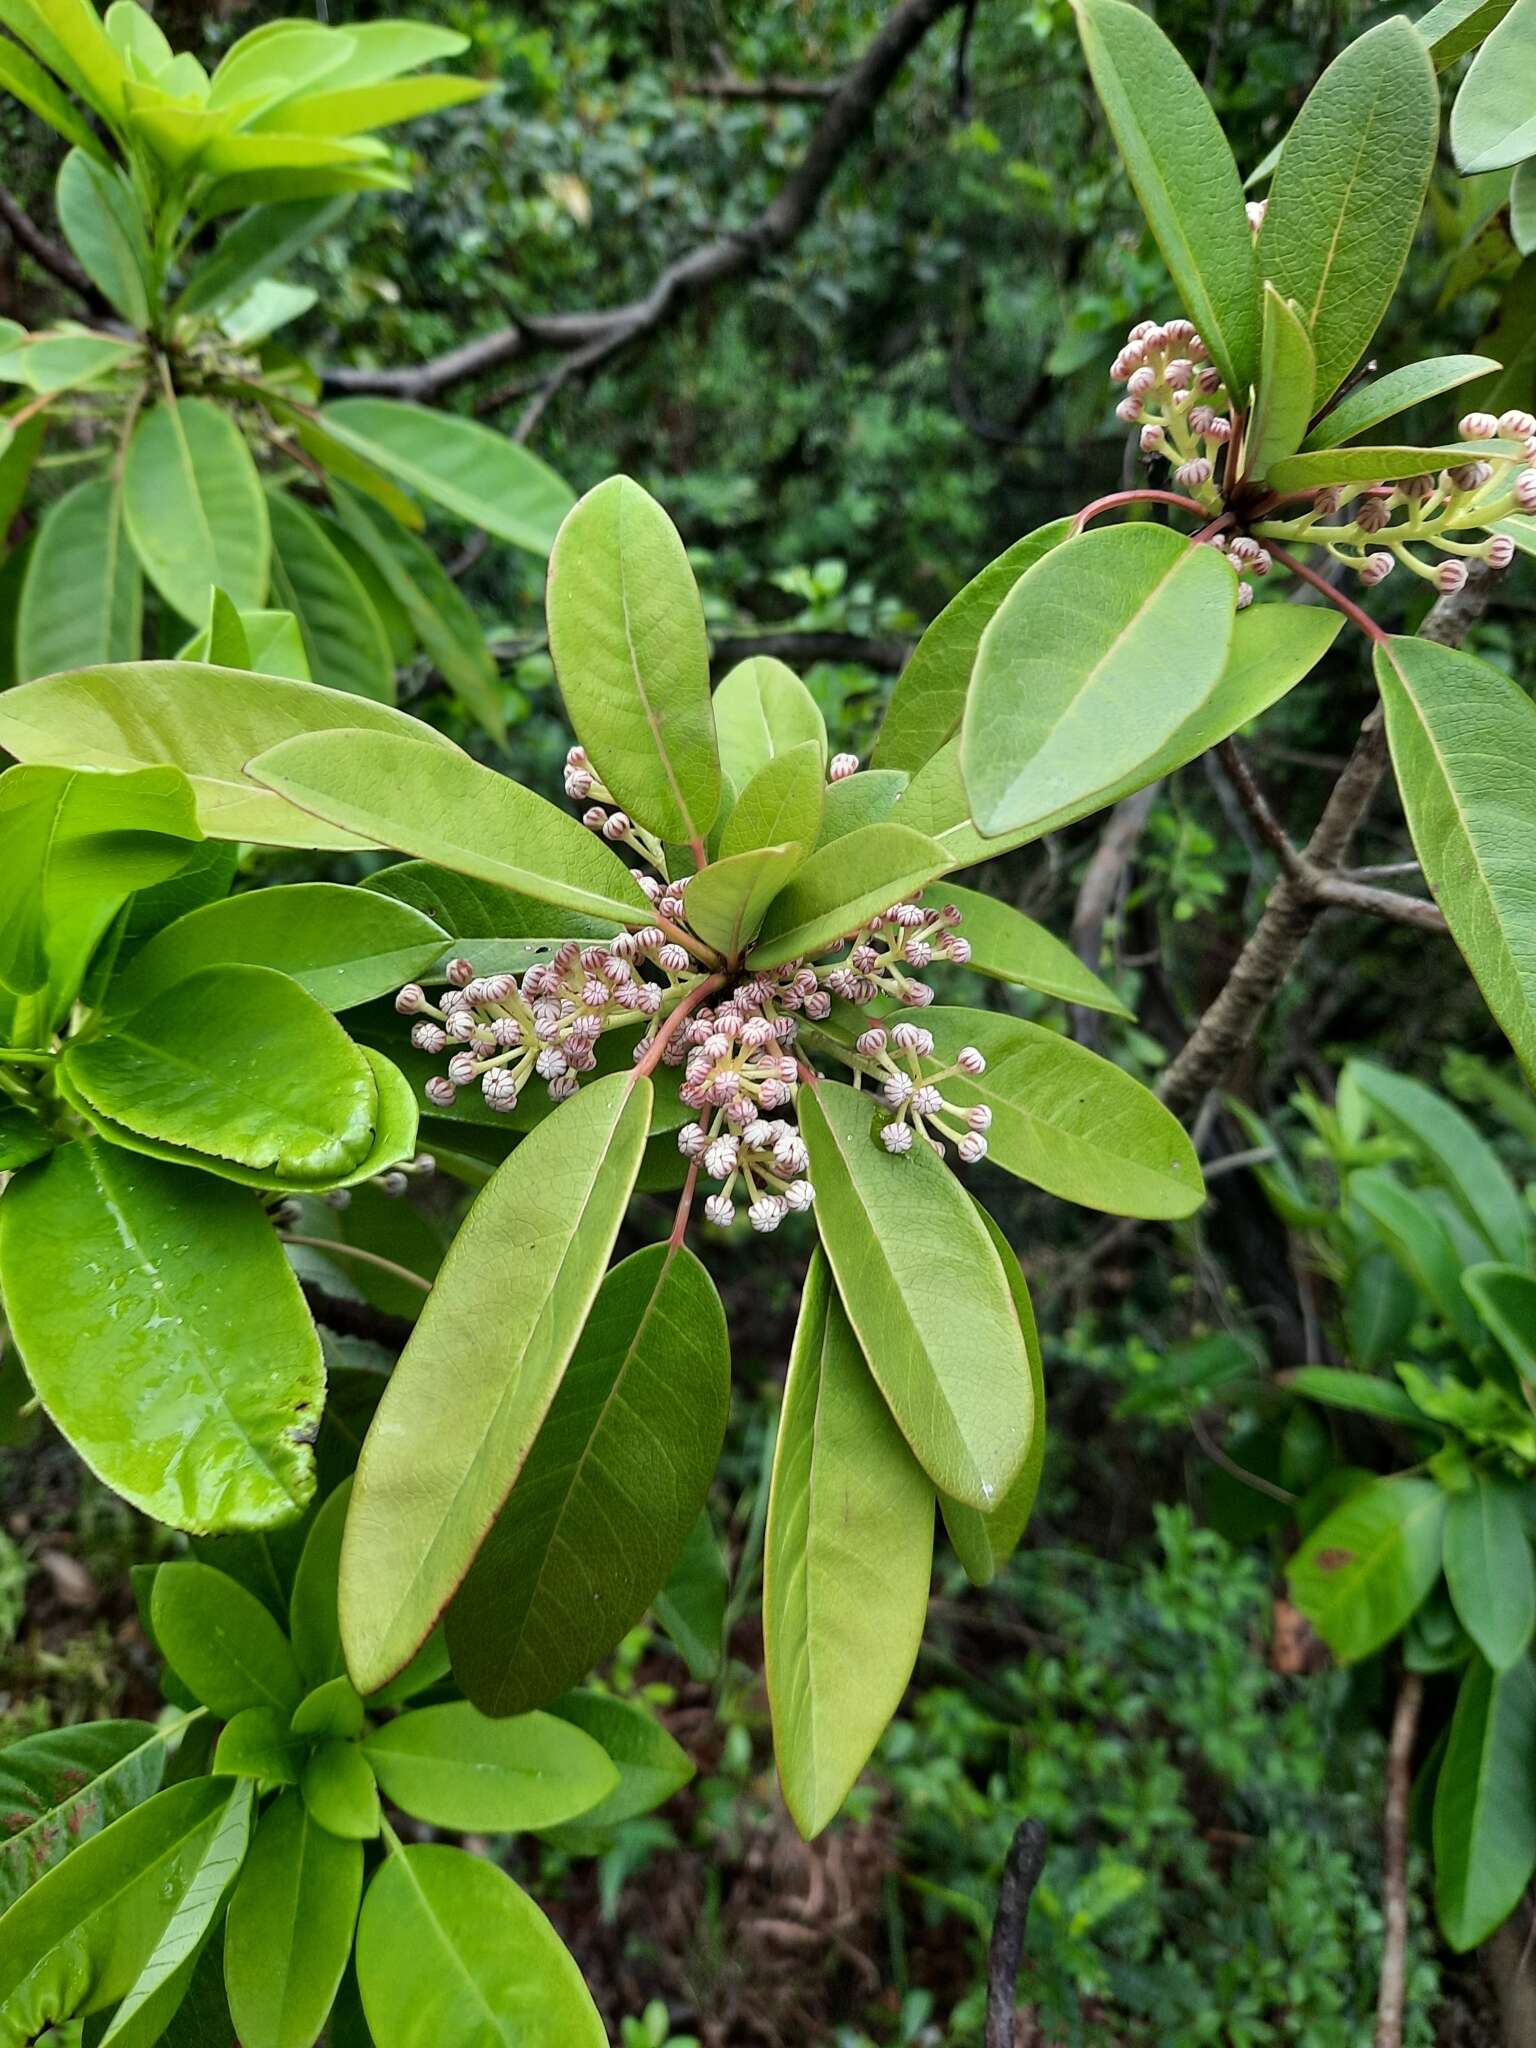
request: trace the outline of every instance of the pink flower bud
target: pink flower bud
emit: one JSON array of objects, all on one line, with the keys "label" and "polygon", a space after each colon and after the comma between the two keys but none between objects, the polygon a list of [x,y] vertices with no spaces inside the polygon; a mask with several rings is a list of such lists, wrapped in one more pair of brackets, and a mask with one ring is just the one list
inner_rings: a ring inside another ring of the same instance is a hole
[{"label": "pink flower bud", "polygon": [[784,1190],[784,1199],[789,1210],[796,1213],[802,1213],[811,1207],[814,1200],[814,1189],[812,1183],[802,1178],[791,1182]]},{"label": "pink flower bud", "polygon": [[883,1028],[876,1026],[868,1029],[859,1036],[856,1042],[856,1050],[866,1058],[874,1058],[884,1051],[887,1043],[887,1034]]},{"label": "pink flower bud", "polygon": [[1458,433],[1463,439],[1476,440],[1496,438],[1499,432],[1499,419],[1487,412],[1469,412],[1458,421]]},{"label": "pink flower bud", "polygon": [[402,1015],[412,1015],[419,1011],[426,1002],[425,991],[417,984],[408,984],[399,991],[395,999],[395,1010]]},{"label": "pink flower bud", "polygon": [[593,789],[593,778],[588,770],[567,768],[564,777],[564,786],[567,797],[574,801],[584,802],[591,796]]},{"label": "pink flower bud", "polygon": [[930,1116],[938,1114],[944,1106],[940,1090],[932,1084],[924,1084],[916,1089],[911,1098],[911,1107],[913,1114],[921,1116]]},{"label": "pink flower bud", "polygon": [[491,1109],[500,1113],[508,1113],[516,1109],[518,1098],[518,1092],[512,1076],[504,1069],[494,1069],[483,1075],[481,1083],[483,1098]]},{"label": "pink flower bud", "polygon": [[1178,466],[1175,473],[1177,482],[1186,489],[1200,487],[1209,482],[1211,475],[1211,463],[1206,458],[1197,457]]},{"label": "pink flower bud", "polygon": [[1481,488],[1492,476],[1492,464],[1481,460],[1451,468],[1445,473],[1453,489],[1468,492]]},{"label": "pink flower bud", "polygon": [[602,832],[607,822],[607,813],[600,805],[592,805],[582,815],[581,823],[595,832]]},{"label": "pink flower bud", "polygon": [[967,1046],[960,1049],[956,1057],[956,1064],[963,1073],[971,1077],[978,1077],[986,1071],[986,1059],[975,1046]]},{"label": "pink flower bud", "polygon": [[947,950],[950,960],[958,965],[966,965],[973,955],[970,941],[960,936],[950,938]]},{"label": "pink flower bud", "polygon": [[1180,345],[1192,342],[1197,338],[1197,332],[1192,322],[1181,316],[1164,323],[1164,331],[1169,343]]},{"label": "pink flower bud", "polygon": [[1178,358],[1168,363],[1165,372],[1165,381],[1171,390],[1188,390],[1193,382],[1194,365],[1186,359]]},{"label": "pink flower bud", "polygon": [[1132,372],[1127,382],[1127,395],[1140,399],[1144,398],[1156,385],[1156,374],[1150,366],[1143,365]]},{"label": "pink flower bud", "polygon": [[1205,439],[1218,445],[1229,443],[1232,430],[1230,421],[1226,415],[1215,415],[1204,432]]},{"label": "pink flower bud", "polygon": [[446,1034],[449,1039],[458,1043],[466,1043],[475,1032],[477,1021],[473,1012],[467,1009],[457,1009],[447,1018]]},{"label": "pink flower bud", "polygon": [[805,998],[804,1007],[806,1017],[814,1021],[824,1021],[832,1012],[832,996],[824,990],[819,989]]},{"label": "pink flower bud", "polygon": [[441,1027],[429,1020],[422,1020],[413,1026],[410,1036],[412,1045],[417,1049],[435,1055],[441,1053],[448,1043],[447,1034]]},{"label": "pink flower bud", "polygon": [[914,1091],[914,1082],[907,1073],[898,1072],[888,1076],[882,1086],[882,1094],[885,1101],[891,1108],[898,1109],[913,1097]]},{"label": "pink flower bud", "polygon": [[1246,609],[1254,602],[1254,593],[1251,584],[1244,582],[1239,584],[1236,600],[1236,610],[1241,611]]},{"label": "pink flower bud", "polygon": [[1441,562],[1436,569],[1435,578],[1436,585],[1441,594],[1448,596],[1458,594],[1466,584],[1468,572],[1464,560],[1452,558]]},{"label": "pink flower bud", "polygon": [[602,827],[603,837],[611,842],[620,842],[628,838],[632,829],[631,820],[621,811],[616,811],[608,816]]},{"label": "pink flower bud", "polygon": [[899,1123],[893,1122],[882,1126],[880,1133],[881,1141],[890,1154],[898,1156],[910,1153],[913,1137],[911,1126],[903,1122]]},{"label": "pink flower bud", "polygon": [[964,1164],[971,1165],[977,1163],[987,1155],[988,1143],[986,1137],[976,1132],[968,1132],[959,1142],[957,1149],[959,1157]]},{"label": "pink flower bud", "polygon": [[1506,535],[1494,535],[1485,546],[1484,557],[1489,566],[1497,570],[1507,569],[1513,561],[1515,553],[1515,543]]},{"label": "pink flower bud", "polygon": [[424,1092],[429,1102],[441,1108],[451,1107],[456,1099],[457,1090],[452,1082],[445,1076],[434,1075],[426,1081]]},{"label": "pink flower bud", "polygon": [[568,1071],[550,1080],[547,1085],[547,1092],[552,1102],[559,1103],[568,1099],[578,1091],[579,1081],[574,1073]]},{"label": "pink flower bud", "polygon": [[1536,510],[1536,470],[1527,469],[1521,471],[1515,480],[1514,493],[1518,503],[1526,510]]},{"label": "pink flower bud", "polygon": [[835,783],[849,778],[859,771],[859,756],[845,752],[834,755],[829,763],[828,774],[829,780]]},{"label": "pink flower bud", "polygon": [[1502,414],[1497,421],[1498,432],[1501,436],[1523,441],[1536,435],[1536,416],[1527,411],[1512,409]]},{"label": "pink flower bud", "polygon": [[985,1131],[991,1127],[993,1113],[988,1105],[975,1105],[966,1111],[966,1122],[971,1131]]},{"label": "pink flower bud", "polygon": [[1215,367],[1207,364],[1198,371],[1196,379],[1196,389],[1204,394],[1213,395],[1221,389],[1221,374]]},{"label": "pink flower bud", "polygon": [[1115,408],[1116,417],[1126,424],[1133,424],[1140,419],[1144,406],[1140,399],[1128,396],[1120,401]]},{"label": "pink flower bud", "polygon": [[752,1203],[748,1210],[748,1219],[753,1229],[766,1234],[776,1230],[788,1211],[788,1204],[782,1197],[765,1194]]},{"label": "pink flower bud", "polygon": [[1161,337],[1163,332],[1156,320],[1144,319],[1131,328],[1128,339],[1131,344],[1144,345],[1154,337]]},{"label": "pink flower bud", "polygon": [[449,961],[446,970],[446,978],[451,987],[457,990],[463,990],[474,977],[474,968],[466,958],[458,957]]},{"label": "pink flower bud", "polygon": [[891,1043],[900,1050],[914,1052],[921,1056],[932,1054],[934,1042],[931,1031],[906,1021],[895,1024],[891,1032]]},{"label": "pink flower bud", "polygon": [[708,1140],[702,1125],[694,1122],[682,1126],[677,1133],[678,1149],[686,1159],[700,1158],[707,1147]]},{"label": "pink flower bud", "polygon": [[1153,455],[1160,451],[1164,442],[1164,429],[1160,423],[1148,422],[1141,427],[1139,437],[1139,446],[1142,454]]},{"label": "pink flower bud", "polygon": [[546,1046],[537,1054],[535,1062],[535,1070],[542,1079],[553,1080],[562,1077],[567,1071],[568,1063],[564,1052],[555,1046]]},{"label": "pink flower bud", "polygon": [[1268,198],[1246,202],[1245,210],[1248,223],[1253,233],[1257,235],[1262,227],[1267,213]]},{"label": "pink flower bud", "polygon": [[727,1228],[735,1221],[735,1207],[731,1200],[723,1194],[714,1194],[705,1199],[704,1210],[706,1221],[718,1227]]},{"label": "pink flower bud", "polygon": [[475,1079],[478,1067],[478,1063],[474,1054],[466,1050],[454,1054],[448,1064],[448,1077],[457,1086],[467,1085]]},{"label": "pink flower bud", "polygon": [[1368,554],[1358,572],[1361,582],[1368,587],[1379,585],[1391,574],[1395,566],[1395,558],[1389,553],[1379,551]]}]

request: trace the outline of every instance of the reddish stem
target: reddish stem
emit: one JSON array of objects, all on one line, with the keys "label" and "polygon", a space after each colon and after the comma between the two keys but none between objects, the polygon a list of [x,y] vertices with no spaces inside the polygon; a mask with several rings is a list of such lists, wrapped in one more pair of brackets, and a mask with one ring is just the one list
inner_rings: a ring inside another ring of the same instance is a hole
[{"label": "reddish stem", "polygon": [[723,986],[726,978],[723,974],[714,974],[687,992],[661,1026],[643,1057],[635,1066],[634,1078],[648,1077],[656,1068],[666,1047],[679,1025],[709,995]]},{"label": "reddish stem", "polygon": [[699,1174],[699,1160],[690,1161],[684,1186],[681,1193],[673,1226],[667,1242],[670,1250],[676,1250],[682,1246]]},{"label": "reddish stem", "polygon": [[1090,520],[1102,513],[1131,503],[1146,502],[1166,503],[1185,510],[1199,517],[1204,517],[1210,508],[1185,495],[1156,488],[1138,488],[1109,494],[1094,501],[1080,511],[1073,520],[1073,534],[1080,534]]},{"label": "reddish stem", "polygon": [[1317,572],[1274,542],[1266,540],[1265,545],[1272,558],[1295,575],[1311,585],[1363,631],[1374,643],[1385,644],[1391,636],[1360,607]]}]

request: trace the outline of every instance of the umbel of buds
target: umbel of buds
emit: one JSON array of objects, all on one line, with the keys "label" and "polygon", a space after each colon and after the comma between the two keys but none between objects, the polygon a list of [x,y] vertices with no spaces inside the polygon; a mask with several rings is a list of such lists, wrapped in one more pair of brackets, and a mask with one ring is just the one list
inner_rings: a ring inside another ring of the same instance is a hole
[{"label": "umbel of buds", "polygon": [[942,1084],[956,1077],[977,1079],[987,1070],[984,1057],[975,1047],[962,1047],[952,1064],[936,1069],[924,1065],[934,1051],[933,1035],[925,1028],[906,1020],[889,1027],[871,1026],[857,1039],[857,1050],[886,1107],[892,1112],[879,1131],[886,1150],[899,1156],[910,1151],[916,1136],[925,1140],[940,1158],[946,1157],[946,1140],[954,1144],[961,1162],[974,1165],[986,1155],[992,1112],[986,1105],[961,1106],[943,1098]]},{"label": "umbel of buds", "polygon": [[1115,411],[1122,421],[1138,426],[1141,451],[1148,459],[1160,455],[1170,463],[1179,489],[1216,509],[1221,499],[1214,480],[1223,466],[1233,431],[1229,400],[1202,338],[1189,320],[1180,318],[1161,324],[1147,319],[1134,326],[1111,367],[1111,379],[1127,388]]}]

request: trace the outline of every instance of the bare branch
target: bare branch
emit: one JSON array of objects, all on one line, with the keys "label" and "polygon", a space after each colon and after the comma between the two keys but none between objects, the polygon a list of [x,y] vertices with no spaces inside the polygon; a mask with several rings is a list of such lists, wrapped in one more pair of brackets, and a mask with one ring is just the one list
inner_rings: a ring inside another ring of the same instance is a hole
[{"label": "bare branch", "polygon": [[301,1290],[314,1318],[336,1334],[372,1341],[395,1353],[402,1352],[415,1326],[406,1319],[375,1308],[369,1303],[332,1294],[314,1281],[300,1278]]},{"label": "bare branch", "polygon": [[[1070,933],[1073,950],[1091,972],[1098,974],[1105,926],[1113,910],[1152,809],[1163,787],[1160,779],[1120,801],[1112,808],[1079,887]],[[1103,1019],[1096,1013],[1075,1005],[1071,1011],[1072,1033],[1078,1042],[1092,1047],[1098,1043]]]},{"label": "bare branch", "polygon": [[725,231],[667,266],[644,296],[613,308],[520,317],[510,325],[419,365],[391,370],[339,367],[324,372],[329,393],[376,393],[418,401],[432,399],[451,386],[492,372],[532,349],[591,350],[582,367],[589,368],[634,340],[655,330],[684,304],[727,278],[756,269],[766,257],[789,245],[809,223],[842,162],[867,129],[881,100],[925,34],[963,0],[901,0],[864,52],[837,83],[798,166],[757,220],[739,231]]},{"label": "bare branch", "polygon": [[862,636],[854,633],[785,631],[721,637],[714,641],[712,664],[717,673],[753,656],[770,656],[800,670],[818,661],[856,663],[893,675],[903,668],[911,652],[912,642],[898,636]]},{"label": "bare branch", "polygon": [[838,78],[823,79],[772,77],[761,80],[744,79],[733,74],[723,74],[715,77],[685,81],[676,88],[680,96],[708,98],[736,102],[820,102],[831,98],[839,88]]},{"label": "bare branch", "polygon": [[1407,1865],[1413,1753],[1423,1696],[1423,1680],[1410,1673],[1403,1678],[1393,1718],[1386,1769],[1386,1793],[1383,1832],[1383,1907],[1384,1939],[1373,2048],[1402,2048],[1406,1987],[1406,1957],[1408,1930]]},{"label": "bare branch", "polygon": [[1044,1867],[1047,1849],[1047,1833],[1041,1821],[1028,1818],[1017,1829],[1006,1857],[988,1956],[988,1993],[985,2048],[1014,2048],[1018,1975],[1030,1903]]},{"label": "bare branch", "polygon": [[94,309],[99,311],[105,302],[85,272],[67,248],[56,242],[39,228],[4,186],[0,184],[0,218],[17,244],[24,249],[46,270]]}]

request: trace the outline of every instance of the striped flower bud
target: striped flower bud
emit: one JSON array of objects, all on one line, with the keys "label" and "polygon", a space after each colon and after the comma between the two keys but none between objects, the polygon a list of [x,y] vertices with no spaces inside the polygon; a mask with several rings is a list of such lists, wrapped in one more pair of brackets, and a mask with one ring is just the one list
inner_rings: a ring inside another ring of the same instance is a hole
[{"label": "striped flower bud", "polygon": [[551,1101],[559,1103],[568,1099],[578,1091],[579,1083],[576,1074],[568,1071],[550,1080],[547,1085],[547,1092]]},{"label": "striped flower bud", "polygon": [[1527,411],[1512,409],[1502,414],[1496,423],[1499,435],[1509,438],[1523,440],[1536,436],[1536,416]]},{"label": "striped flower bud", "polygon": [[1149,456],[1159,453],[1164,443],[1164,430],[1161,424],[1156,422],[1148,422],[1141,426],[1139,437],[1139,446],[1142,453]]},{"label": "striped flower bud", "polygon": [[718,1227],[727,1228],[735,1221],[735,1207],[730,1198],[723,1194],[717,1193],[709,1196],[704,1203],[704,1211],[707,1221]]},{"label": "striped flower bud", "polygon": [[993,1112],[988,1105],[975,1105],[966,1111],[966,1123],[972,1131],[985,1131],[991,1127]]},{"label": "striped flower bud", "polygon": [[975,1132],[968,1132],[959,1142],[957,1149],[959,1157],[964,1164],[971,1165],[977,1163],[987,1155],[988,1141],[985,1136]]},{"label": "striped flower bud", "polygon": [[802,1178],[793,1181],[784,1188],[783,1197],[789,1210],[796,1213],[802,1213],[810,1208],[814,1200],[814,1187],[810,1181]]},{"label": "striped flower bud", "polygon": [[518,1091],[510,1073],[503,1069],[493,1069],[482,1076],[481,1086],[483,1098],[491,1109],[500,1113],[509,1113],[517,1107]]},{"label": "striped flower bud", "polygon": [[399,990],[393,1006],[400,1015],[413,1015],[422,1008],[426,1000],[425,992],[419,985],[409,984]]},{"label": "striped flower bud", "polygon": [[963,1073],[972,1078],[978,1077],[986,1071],[986,1061],[980,1050],[973,1046],[967,1046],[960,1049],[956,1057],[956,1064]]},{"label": "striped flower bud", "polygon": [[1230,441],[1232,431],[1231,422],[1225,415],[1216,415],[1204,433],[1204,438],[1219,445],[1223,445]]},{"label": "striped flower bud", "polygon": [[537,1055],[535,1062],[535,1070],[541,1078],[552,1081],[565,1075],[568,1069],[568,1062],[563,1051],[554,1046],[544,1046]]},{"label": "striped flower bud", "polygon": [[1536,470],[1526,469],[1517,476],[1514,486],[1514,493],[1519,504],[1526,510],[1536,510]]},{"label": "striped flower bud", "polygon": [[448,1043],[446,1032],[439,1026],[429,1020],[422,1020],[413,1026],[410,1036],[412,1045],[417,1049],[435,1055],[443,1051]]},{"label": "striped flower bud", "polygon": [[601,829],[603,837],[611,842],[620,842],[628,838],[632,829],[631,819],[621,811],[615,811],[607,817]]},{"label": "striped flower bud", "polygon": [[477,1020],[473,1012],[467,1009],[460,1009],[453,1012],[448,1018],[446,1028],[447,1038],[459,1043],[467,1043],[476,1028]]},{"label": "striped flower bud", "polygon": [[474,1054],[466,1050],[454,1054],[448,1064],[448,1078],[457,1086],[469,1085],[475,1078],[478,1064]]},{"label": "striped flower bud", "polygon": [[707,1134],[701,1124],[694,1122],[683,1125],[677,1133],[677,1142],[680,1153],[690,1160],[702,1157],[708,1145]]},{"label": "striped flower bud", "polygon": [[600,805],[592,805],[582,815],[581,822],[590,829],[602,833],[608,821],[608,813]]},{"label": "striped flower bud", "polygon": [[893,1027],[890,1034],[890,1043],[899,1050],[914,1052],[923,1057],[932,1053],[934,1043],[931,1031],[904,1020]]},{"label": "striped flower bud", "polygon": [[938,1114],[944,1106],[942,1095],[937,1087],[930,1083],[918,1087],[911,1095],[911,1107],[913,1114],[921,1116],[930,1116]]},{"label": "striped flower bud", "polygon": [[1254,594],[1252,586],[1244,581],[1238,588],[1236,602],[1236,610],[1241,611],[1246,609],[1254,602]]},{"label": "striped flower bud", "polygon": [[753,1230],[767,1234],[776,1230],[788,1211],[788,1204],[783,1198],[775,1195],[763,1195],[753,1202],[748,1208],[748,1218]]},{"label": "striped flower bud", "polygon": [[900,1156],[910,1152],[913,1139],[912,1127],[904,1122],[892,1122],[882,1126],[880,1133],[881,1141],[890,1154]]},{"label": "striped flower bud", "polygon": [[1499,432],[1499,419],[1486,412],[1469,412],[1458,421],[1458,433],[1462,439],[1477,440],[1496,438]]},{"label": "striped flower bud", "polygon": [[470,961],[462,957],[456,957],[448,962],[445,972],[448,983],[456,990],[463,990],[474,977],[474,969]]},{"label": "striped flower bud", "polygon": [[1439,563],[1435,573],[1435,583],[1440,593],[1447,596],[1454,595],[1463,589],[1467,580],[1467,567],[1463,560],[1451,558]]},{"label": "striped flower bud", "polygon": [[805,1016],[813,1021],[824,1021],[832,1012],[832,996],[824,990],[819,989],[806,997],[804,1003]]},{"label": "striped flower bud", "polygon": [[856,1042],[856,1050],[866,1058],[874,1058],[884,1051],[887,1043],[887,1032],[881,1027],[875,1026],[869,1028],[859,1036]]},{"label": "striped flower bud", "polygon": [[892,1109],[899,1109],[911,1099],[914,1093],[914,1082],[910,1076],[902,1071],[888,1075],[882,1085],[882,1094],[885,1101]]},{"label": "striped flower bud", "polygon": [[859,771],[859,758],[856,754],[844,752],[834,755],[830,760],[828,770],[828,780],[835,783],[849,778]]},{"label": "striped flower bud", "polygon": [[1368,587],[1379,585],[1391,574],[1395,566],[1395,557],[1389,553],[1378,551],[1367,555],[1358,572],[1360,581]]},{"label": "striped flower bud", "polygon": [[428,1100],[436,1106],[444,1108],[451,1107],[456,1099],[457,1090],[452,1082],[445,1076],[433,1075],[425,1082],[424,1092]]},{"label": "striped flower bud", "polygon": [[949,940],[947,951],[949,959],[956,965],[966,965],[972,958],[972,947],[970,941],[961,936],[955,936]]},{"label": "striped flower bud", "polygon": [[1498,570],[1507,569],[1513,561],[1515,553],[1515,543],[1507,535],[1495,535],[1487,543],[1484,550],[1484,558],[1491,568]]},{"label": "striped flower bud", "polygon": [[669,973],[678,974],[687,972],[690,964],[690,957],[687,951],[681,944],[669,943],[660,948],[657,955],[657,964]]},{"label": "striped flower bud", "polygon": [[1123,423],[1134,424],[1140,419],[1143,409],[1143,403],[1139,398],[1127,397],[1118,402],[1115,408],[1116,415]]},{"label": "striped flower bud", "polygon": [[1186,489],[1200,487],[1208,483],[1212,474],[1210,461],[1202,457],[1196,457],[1179,465],[1175,472],[1176,481]]}]

